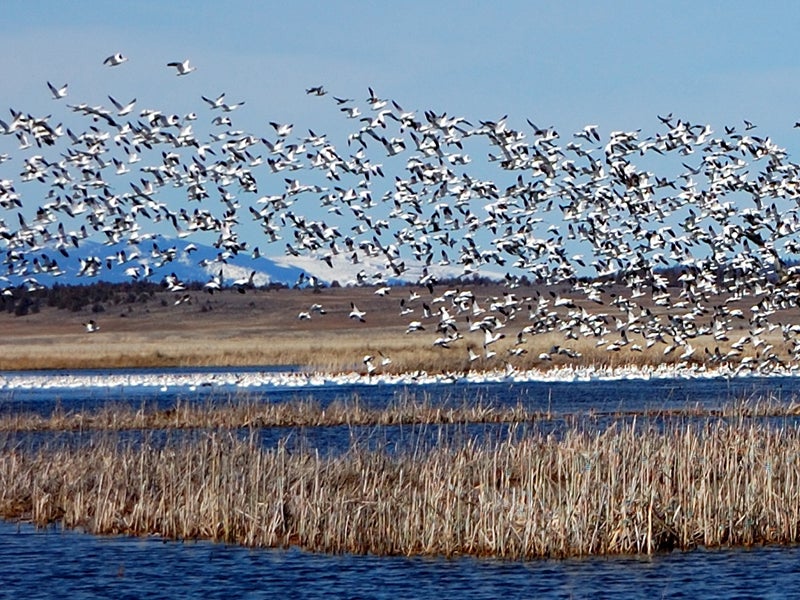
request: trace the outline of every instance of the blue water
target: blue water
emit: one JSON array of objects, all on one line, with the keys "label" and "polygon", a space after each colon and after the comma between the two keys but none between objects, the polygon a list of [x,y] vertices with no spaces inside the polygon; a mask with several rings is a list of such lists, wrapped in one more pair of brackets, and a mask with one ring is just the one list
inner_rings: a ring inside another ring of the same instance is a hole
[{"label": "blue water", "polygon": [[[800,377],[749,377],[745,378],[620,380],[615,381],[444,383],[424,385],[354,384],[247,390],[227,385],[200,386],[196,388],[173,386],[164,392],[155,387],[119,386],[83,388],[58,387],[0,390],[0,414],[27,412],[49,415],[57,408],[64,411],[91,411],[110,404],[151,410],[174,408],[177,403],[222,404],[241,401],[275,403],[310,400],[325,408],[333,402],[359,402],[367,407],[379,409],[406,398],[449,407],[480,404],[492,406],[521,405],[530,412],[549,413],[554,418],[521,424],[514,427],[514,435],[520,436],[530,432],[559,434],[572,426],[600,430],[623,417],[616,414],[650,410],[705,408],[718,409],[735,402],[764,398],[787,403],[800,399]],[[288,443],[289,448],[315,448],[324,453],[345,451],[354,445],[391,451],[428,446],[439,441],[470,437],[490,441],[507,436],[508,424],[459,424],[450,426],[420,425],[314,427],[273,427],[261,429],[258,434],[264,447],[274,447],[279,443]],[[72,445],[90,443],[98,433],[90,431],[18,433],[0,435],[0,448],[55,441]],[[192,367],[165,369],[90,370],[82,373],[91,376],[164,373],[170,375],[225,373],[229,369]],[[147,432],[149,442],[159,444],[203,434],[197,431]],[[114,435],[122,442],[142,440],[142,432],[126,431]],[[651,417],[637,421],[643,426],[659,426],[670,418]],[[257,366],[236,369],[245,372],[271,372],[274,368]],[[64,371],[36,371],[37,376],[52,374],[58,380]],[[778,424],[800,421],[800,417],[785,417]],[[238,435],[246,436],[251,433],[244,428]]]},{"label": "blue water", "polygon": [[[547,382],[496,382],[476,384],[463,383],[420,385],[380,385],[357,384],[247,391],[238,391],[232,387],[199,387],[195,390],[174,387],[164,392],[136,387],[64,388],[0,390],[0,413],[27,411],[50,413],[57,404],[67,410],[92,409],[110,402],[125,403],[138,407],[144,404],[161,408],[173,406],[178,399],[194,402],[223,401],[234,396],[245,395],[271,402],[283,402],[298,399],[313,399],[324,406],[336,400],[352,399],[355,395],[370,406],[384,406],[401,395],[408,394],[421,398],[425,394],[435,401],[471,402],[512,405],[519,403],[531,410],[552,410],[562,413],[601,411],[684,408],[691,406],[717,408],[733,401],[770,395],[785,402],[800,397],[800,377],[744,377],[744,378],[621,380],[613,381]],[[203,372],[220,373],[226,369],[176,368],[157,372],[182,374]],[[250,367],[236,371],[268,372],[270,367]],[[155,370],[119,370],[113,373],[151,373]],[[85,371],[90,375],[104,375],[105,371]],[[47,375],[48,371],[37,371],[36,375]],[[64,371],[52,371],[52,375],[62,375]]]},{"label": "blue water", "polygon": [[[65,411],[89,411],[108,404],[167,409],[179,403],[218,404],[241,400],[269,403],[312,400],[324,408],[336,401],[351,402],[355,399],[367,407],[382,408],[405,397],[452,406],[481,404],[496,406],[520,405],[532,412],[550,412],[556,418],[523,424],[515,428],[515,435],[524,435],[529,431],[557,433],[573,426],[602,430],[617,418],[614,413],[648,410],[702,408],[715,409],[743,400],[770,397],[778,401],[789,402],[800,397],[800,377],[728,379],[669,379],[569,382],[496,382],[476,384],[384,385],[356,384],[262,390],[238,390],[211,386],[194,389],[175,387],[163,392],[155,388],[123,387],[24,389],[0,391],[0,413],[33,412],[48,415],[58,406]],[[476,437],[491,440],[506,437],[508,425],[473,424],[448,426],[419,425],[283,428],[264,428],[259,433],[262,444],[268,448],[287,441],[290,447],[316,448],[323,452],[340,452],[356,444],[372,448],[380,447],[391,451],[465,437]],[[71,444],[89,443],[97,433],[84,432],[0,434],[0,446],[57,440]],[[194,431],[148,433],[149,441],[158,443],[199,434]],[[176,368],[157,372],[184,374],[205,372],[197,368]],[[123,432],[118,434],[121,441],[140,439],[141,432]],[[157,371],[132,369],[113,373],[153,373]],[[270,368],[252,367],[241,370],[264,372]],[[646,424],[658,426],[660,419],[652,418]],[[225,369],[210,369],[206,372],[221,373]],[[92,375],[102,375],[104,371],[88,371]],[[240,435],[250,435],[246,429]]]},{"label": "blue water", "polygon": [[[202,542],[163,542],[155,538],[101,537],[55,529],[39,531],[28,525],[0,522],[0,598],[163,598],[186,597],[219,598],[595,598],[800,598],[800,547],[781,547],[687,552],[645,557],[622,557],[518,562],[471,558],[456,559],[318,555],[297,550],[249,549]],[[250,396],[265,402],[283,402],[298,398],[313,399],[322,405],[356,396],[368,406],[383,406],[406,393],[435,402],[459,403],[478,399],[491,404],[521,404],[530,409],[576,414],[696,406],[719,408],[728,403],[767,396],[786,402],[800,398],[800,378],[752,378],[731,380],[667,380],[599,382],[408,386],[343,386],[255,392]],[[65,410],[91,409],[108,402],[167,407],[178,401],[227,402],[232,392],[223,390],[176,391],[142,394],[140,390],[47,390],[0,392],[0,412],[33,411],[48,413],[59,403]],[[398,436],[414,441],[425,435],[435,441],[438,429],[403,426],[392,428],[318,428],[311,430],[263,430],[266,444],[291,435],[299,443],[322,447],[340,445],[343,439],[362,438],[374,443],[395,444]],[[62,435],[62,440],[89,440],[92,433]],[[457,435],[481,435],[480,427],[457,430]]]},{"label": "blue water", "polygon": [[297,550],[249,549],[205,542],[163,542],[155,538],[101,537],[57,530],[37,531],[32,527],[0,522],[0,598],[225,598],[476,598],[788,598],[800,596],[800,547],[775,547],[740,550],[697,551],[645,557],[620,557],[518,562],[470,558],[456,559],[318,555]]}]

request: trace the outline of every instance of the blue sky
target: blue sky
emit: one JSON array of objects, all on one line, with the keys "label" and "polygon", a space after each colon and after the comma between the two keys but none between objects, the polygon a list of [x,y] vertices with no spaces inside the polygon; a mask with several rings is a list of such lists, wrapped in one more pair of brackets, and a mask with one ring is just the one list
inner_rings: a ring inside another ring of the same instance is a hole
[{"label": "blue sky", "polygon": [[[509,116],[509,125],[526,130],[526,118],[541,126],[556,126],[564,140],[587,124],[597,124],[604,139],[610,131],[643,129],[643,137],[663,128],[656,117],[670,112],[693,123],[708,123],[718,132],[727,124],[742,128],[744,118],[758,125],[757,133],[788,149],[794,161],[800,160],[800,130],[792,127],[800,118],[800,39],[795,30],[800,18],[800,3],[768,2],[758,8],[747,2],[519,1],[502,2],[236,2],[172,1],[101,2],[82,0],[66,2],[4,1],[0,26],[0,72],[3,78],[0,118],[9,119],[8,107],[40,115],[52,113],[54,122],[70,118],[65,103],[108,104],[109,93],[122,102],[137,98],[137,111],[147,107],[178,113],[207,109],[200,97],[226,93],[228,102],[246,101],[233,116],[237,127],[261,135],[271,135],[270,121],[294,123],[298,133],[310,129],[333,136],[352,131],[354,125],[340,114],[331,96],[353,98],[363,106],[370,86],[382,97],[394,99],[407,110],[444,112],[477,121]],[[165,63],[188,58],[198,71],[179,79]],[[60,104],[52,99],[45,82],[69,83],[69,96]],[[102,66],[103,58],[118,51],[130,59],[117,69]],[[307,96],[304,89],[321,84],[331,93],[323,99]]]},{"label": "blue sky", "polygon": [[[402,2],[91,2],[13,1],[4,2],[0,31],[0,67],[6,105],[47,109],[51,103],[44,81],[69,82],[71,99],[103,99],[106,93],[129,94],[165,103],[223,91],[248,103],[241,116],[254,124],[267,120],[302,119],[322,127],[335,112],[304,96],[303,88],[321,83],[334,94],[363,100],[368,86],[412,109],[431,109],[488,120],[506,114],[521,126],[526,118],[568,131],[596,122],[605,133],[614,129],[657,129],[656,115],[671,111],[692,122],[707,122],[718,128],[748,118],[782,145],[793,147],[800,134],[791,127],[800,116],[797,24],[800,20],[800,6],[792,2],[768,2],[757,8],[749,2]],[[178,83],[163,63],[189,57],[199,70]],[[131,58],[125,69],[112,72],[101,67],[102,58],[118,50]]]}]

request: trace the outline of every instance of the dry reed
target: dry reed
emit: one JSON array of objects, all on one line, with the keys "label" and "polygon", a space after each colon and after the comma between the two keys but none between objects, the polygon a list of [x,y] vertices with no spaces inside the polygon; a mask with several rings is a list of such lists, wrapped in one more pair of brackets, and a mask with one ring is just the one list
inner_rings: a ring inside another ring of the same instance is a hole
[{"label": "dry reed", "polygon": [[246,440],[220,429],[197,438],[167,444],[123,443],[113,435],[99,435],[96,443],[78,449],[54,444],[33,449],[14,447],[0,450],[0,514],[41,524],[56,522],[96,533],[154,534],[173,539],[203,538],[263,547],[300,546],[314,551],[389,554],[477,555],[517,558],[653,552],[689,548],[799,542],[800,538],[800,429],[786,420],[781,427],[736,417],[698,422],[677,421],[660,429],[635,421],[618,422],[598,433],[574,428],[559,436],[511,431],[507,438],[492,442],[464,439],[460,443],[444,442],[395,453],[354,447],[344,454],[321,457],[314,449],[263,448],[254,430]]},{"label": "dry reed", "polygon": [[597,419],[621,419],[637,417],[670,419],[719,417],[740,418],[788,417],[800,415],[800,404],[769,398],[755,402],[744,400],[719,408],[688,406],[676,408],[593,410],[587,415],[529,408],[521,404],[503,405],[478,398],[459,402],[450,398],[436,403],[426,394],[419,396],[403,393],[384,406],[370,406],[355,395],[349,398],[335,400],[324,406],[312,398],[273,403],[259,396],[233,395],[222,401],[194,402],[179,398],[173,406],[166,408],[143,405],[137,408],[127,404],[107,404],[92,410],[64,410],[60,404],[48,415],[32,412],[19,412],[0,414],[0,432],[99,431],[291,427],[377,426],[413,424],[527,423],[556,418],[575,423],[582,415]]},{"label": "dry reed", "polygon": [[132,430],[291,427],[369,426],[412,424],[503,423],[531,421],[550,417],[548,412],[524,409],[521,405],[502,406],[480,400],[433,402],[426,393],[420,399],[413,395],[402,394],[383,407],[368,406],[357,394],[347,399],[335,400],[325,406],[312,398],[273,403],[256,396],[232,396],[222,402],[207,401],[201,403],[178,399],[173,407],[165,408],[141,406],[137,408],[126,404],[107,404],[93,410],[66,411],[59,405],[48,415],[31,412],[17,412],[0,415],[0,431],[14,432],[57,431],[113,431]]}]

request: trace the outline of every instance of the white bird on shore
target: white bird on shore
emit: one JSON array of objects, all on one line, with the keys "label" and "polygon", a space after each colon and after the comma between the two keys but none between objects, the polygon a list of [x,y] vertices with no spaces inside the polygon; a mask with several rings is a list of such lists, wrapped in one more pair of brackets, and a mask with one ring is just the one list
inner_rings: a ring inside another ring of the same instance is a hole
[{"label": "white bird on shore", "polygon": [[190,294],[189,293],[185,293],[179,297],[174,301],[174,306],[177,306],[183,304],[192,304],[192,298]]},{"label": "white bird on shore", "polygon": [[100,327],[96,322],[96,321],[92,319],[87,322],[83,324],[87,333],[92,333],[97,331],[101,328]]}]

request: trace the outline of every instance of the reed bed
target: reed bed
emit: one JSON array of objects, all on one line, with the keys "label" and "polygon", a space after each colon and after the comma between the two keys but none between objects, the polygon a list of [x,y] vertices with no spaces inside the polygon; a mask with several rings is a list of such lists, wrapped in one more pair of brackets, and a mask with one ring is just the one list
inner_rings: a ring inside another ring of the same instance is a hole
[{"label": "reed bed", "polygon": [[92,410],[65,410],[58,404],[50,414],[23,412],[0,414],[0,432],[121,431],[136,430],[211,429],[360,426],[477,424],[482,423],[526,423],[556,419],[574,423],[585,417],[593,419],[628,419],[637,417],[667,419],[697,419],[713,417],[749,419],[791,417],[800,416],[800,405],[793,400],[787,403],[776,398],[768,398],[755,401],[744,399],[719,408],[689,406],[673,408],[596,410],[581,414],[531,408],[521,404],[503,405],[482,399],[433,401],[428,395],[402,394],[384,406],[370,406],[357,395],[334,401],[324,406],[313,398],[300,398],[276,404],[261,396],[234,395],[221,402],[210,400],[201,403],[178,398],[174,406],[163,408],[143,404],[137,408],[128,404],[107,404]]},{"label": "reed bed", "polygon": [[413,424],[508,423],[537,420],[550,417],[548,412],[526,409],[520,405],[503,406],[480,400],[433,402],[427,394],[419,398],[413,395],[401,395],[383,407],[370,406],[362,401],[358,395],[332,402],[324,406],[316,400],[299,398],[286,402],[274,403],[257,396],[232,396],[221,402],[207,401],[202,403],[179,399],[174,406],[163,408],[143,405],[137,408],[127,404],[107,404],[92,410],[65,411],[60,405],[47,415],[31,412],[18,412],[0,415],[0,431],[13,432],[56,431],[117,431],[130,430],[293,427],[370,426]]},{"label": "reed bed", "polygon": [[158,535],[171,539],[207,539],[260,547],[298,546],[312,551],[413,555],[469,555],[520,558],[642,553],[708,547],[800,542],[800,429],[787,421],[780,427],[744,418],[729,420],[715,418],[699,423],[680,423],[657,428],[635,421],[620,421],[597,433],[574,428],[559,436],[511,431],[506,438],[490,441],[439,442],[396,453],[354,446],[344,454],[323,456],[312,449],[262,448],[256,430],[244,438],[226,430],[211,431],[198,438],[167,444],[123,443],[112,434],[99,435],[95,444],[77,449],[55,444],[33,449],[15,447],[0,450],[0,514],[9,519],[28,519],[41,526],[54,522],[100,534]]}]

